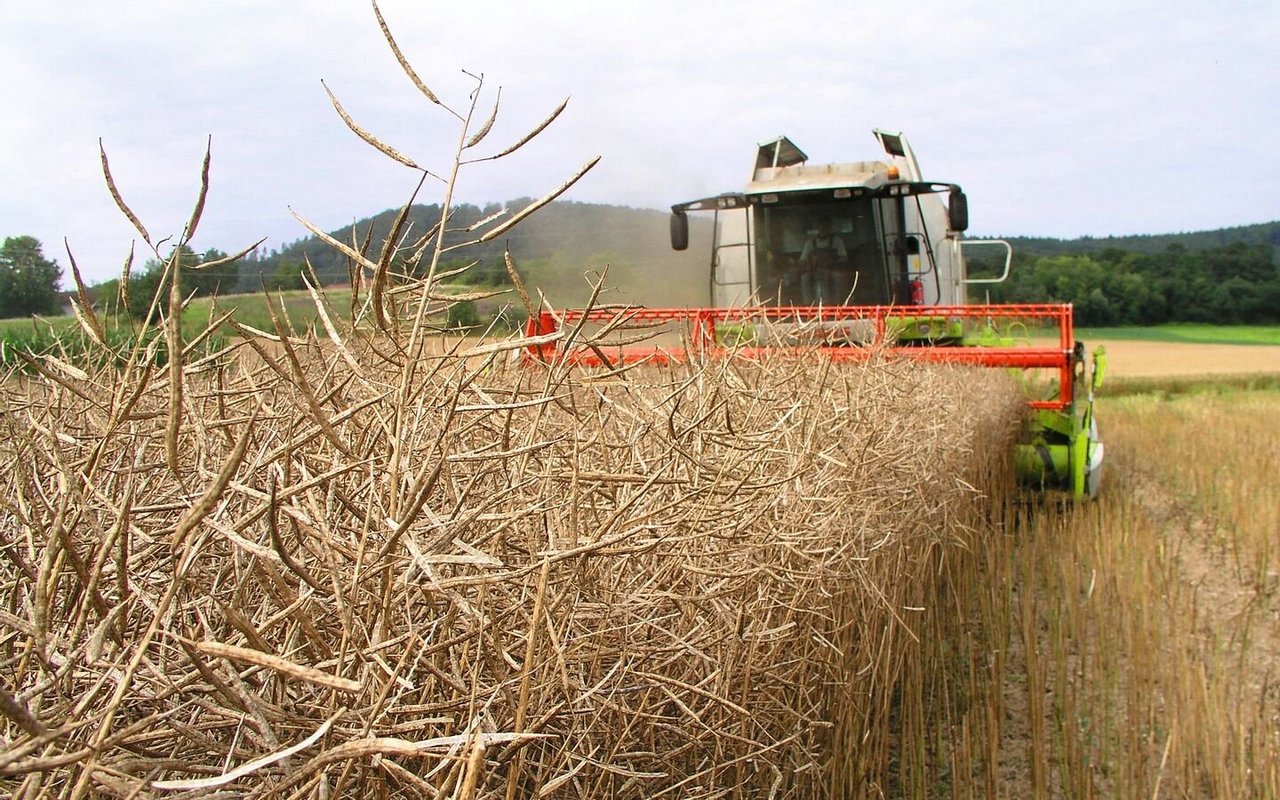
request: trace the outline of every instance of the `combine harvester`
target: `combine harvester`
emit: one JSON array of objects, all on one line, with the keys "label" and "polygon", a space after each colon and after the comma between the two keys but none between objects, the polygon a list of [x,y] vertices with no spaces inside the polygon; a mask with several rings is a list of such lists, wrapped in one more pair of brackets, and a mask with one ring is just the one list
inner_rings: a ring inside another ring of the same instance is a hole
[{"label": "combine harvester", "polygon": [[[1106,366],[1100,347],[1090,374],[1083,344],[1075,341],[1070,304],[969,304],[970,287],[1006,280],[1013,254],[1007,241],[962,239],[968,224],[967,199],[959,185],[923,180],[915,155],[902,134],[876,130],[887,159],[880,161],[810,165],[806,155],[785,136],[759,146],[750,183],[745,190],[677,204],[672,208],[671,241],[676,251],[688,248],[690,212],[708,212],[714,219],[710,269],[710,308],[662,309],[610,306],[558,313],[546,311],[528,321],[527,334],[544,342],[528,347],[525,358],[598,365],[613,369],[639,362],[666,362],[718,356],[753,357],[787,348],[821,352],[837,360],[883,356],[1018,370],[1025,375],[1030,409],[1027,431],[1014,456],[1023,483],[1091,498],[1098,491],[1103,453],[1093,416],[1094,394]],[[996,277],[968,277],[965,251],[978,247],[1003,249],[1003,273]]]}]

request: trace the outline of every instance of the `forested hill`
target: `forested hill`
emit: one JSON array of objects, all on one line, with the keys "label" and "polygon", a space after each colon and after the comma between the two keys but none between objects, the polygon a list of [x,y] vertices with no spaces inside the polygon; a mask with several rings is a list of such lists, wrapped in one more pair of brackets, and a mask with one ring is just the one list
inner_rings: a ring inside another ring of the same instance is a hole
[{"label": "forested hill", "polygon": [[1190,233],[1063,240],[1036,238],[1010,238],[1015,251],[1014,267],[1007,282],[991,285],[985,296],[995,302],[1072,302],[1077,324],[1086,326],[1147,325],[1180,322],[1219,324],[1280,324],[1280,222],[1261,224]]},{"label": "forested hill", "polygon": [[1100,253],[1112,249],[1141,254],[1153,254],[1167,252],[1171,245],[1194,251],[1227,247],[1235,244],[1280,246],[1280,221],[1194,232],[1100,237],[1084,237],[1073,239],[1062,239],[1042,237],[1012,236],[1003,237],[1012,244],[1016,252],[1039,256]]},{"label": "forested hill", "polygon": [[[497,239],[447,254],[452,266],[475,261],[466,279],[474,283],[499,284],[506,281],[503,252],[506,247],[526,280],[547,294],[551,302],[563,305],[583,302],[589,294],[588,274],[597,274],[608,265],[606,302],[633,302],[651,305],[701,305],[708,301],[709,225],[695,226],[693,242],[686,252],[675,252],[670,248],[668,214],[661,211],[574,202],[554,202],[543,208]],[[266,274],[294,271],[307,258],[325,282],[348,281],[348,260],[315,236],[296,241],[256,263],[253,268]],[[398,213],[394,208],[331,233],[336,239],[359,246],[368,239],[374,260]],[[465,230],[504,208],[496,203],[484,208],[465,204],[454,207],[447,229],[447,246],[476,238],[476,233]],[[440,215],[439,205],[413,205],[404,242],[415,242],[435,225]],[[522,198],[505,203],[509,215],[526,206],[532,199]]]},{"label": "forested hill", "polygon": [[[1211,231],[1065,240],[1033,237],[1008,237],[1015,249],[1015,266],[1008,282],[990,286],[983,298],[998,302],[1073,302],[1079,325],[1155,324],[1180,321],[1280,324],[1280,221]],[[507,283],[501,253],[508,246],[526,281],[560,307],[581,304],[590,294],[586,276],[609,266],[605,302],[626,302],[654,306],[707,305],[710,222],[703,216],[693,215],[690,248],[681,254],[670,250],[668,215],[662,211],[572,202],[555,202],[537,212],[506,235],[486,244],[453,251],[450,268],[474,260],[466,280],[493,286]],[[347,259],[316,238],[307,238],[242,266],[238,277],[252,289],[261,275],[297,278],[302,261],[307,257],[326,283],[348,281]],[[344,242],[370,240],[374,258],[397,213],[390,210],[332,233]],[[445,243],[454,244],[476,236],[465,230],[502,209],[496,204],[486,207],[459,205],[451,218]],[[414,206],[406,242],[416,241],[438,221],[439,206]],[[999,266],[970,261],[971,275],[988,274]],[[521,198],[505,204],[512,214],[530,201]]]},{"label": "forested hill", "polygon": [[[608,205],[562,201],[552,203],[528,218],[501,239],[467,251],[480,260],[480,271],[500,269],[502,248],[509,245],[518,262],[556,261],[563,268],[582,272],[609,262],[617,273],[639,268],[655,269],[664,275],[674,268],[677,279],[692,278],[700,292],[705,290],[708,255],[695,241],[687,254],[675,254],[669,247],[667,214],[663,211]],[[1066,239],[1014,235],[1004,236],[1021,256],[1047,256],[1103,253],[1109,249],[1141,254],[1166,253],[1172,245],[1190,251],[1208,250],[1238,244],[1280,247],[1280,221],[1203,231]],[[322,275],[333,280],[346,279],[346,260],[314,236],[295,241],[263,259],[258,269],[269,273],[279,264],[301,262],[305,254]],[[344,242],[362,242],[372,229],[372,241],[376,246],[386,236],[398,211],[393,208],[330,233]],[[455,207],[448,241],[461,241],[465,234],[458,231],[480,221],[504,206],[495,203],[482,208],[465,204]],[[417,205],[412,208],[409,241],[429,229],[439,217],[439,205]],[[505,207],[514,211],[529,203],[529,197],[506,202]],[[687,277],[678,273],[687,267],[698,274]],[[696,227],[700,217],[691,217]]]}]

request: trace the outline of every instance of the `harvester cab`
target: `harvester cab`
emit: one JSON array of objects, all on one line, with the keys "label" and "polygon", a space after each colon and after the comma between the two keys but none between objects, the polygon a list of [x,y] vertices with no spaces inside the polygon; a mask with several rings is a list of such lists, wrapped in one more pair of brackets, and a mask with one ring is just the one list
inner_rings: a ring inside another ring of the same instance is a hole
[{"label": "harvester cab", "polygon": [[709,287],[713,307],[721,308],[766,304],[798,306],[825,305],[964,305],[969,281],[964,274],[961,235],[968,225],[967,199],[958,185],[923,180],[913,151],[904,135],[876,130],[887,156],[886,160],[812,165],[805,153],[785,136],[760,144],[746,190],[673,205],[672,238],[675,249],[687,247],[688,212],[709,211],[716,217]]},{"label": "harvester cab", "polygon": [[[1061,488],[1078,497],[1093,496],[1099,485],[1103,451],[1093,416],[1093,395],[1102,378],[1106,357],[1099,350],[1091,373],[1083,348],[1075,342],[1070,304],[970,304],[970,288],[1007,279],[1012,258],[1011,246],[1003,240],[966,239],[968,200],[958,184],[924,180],[914,152],[902,133],[875,130],[885,156],[875,161],[816,164],[791,140],[781,136],[758,146],[746,189],[673,205],[670,232],[673,249],[686,250],[690,241],[689,213],[706,212],[713,220],[707,309],[602,308],[543,315],[530,319],[528,357],[618,366],[639,361],[667,361],[721,354],[748,357],[767,350],[822,351],[834,359],[866,359],[873,353],[931,361],[1017,369],[1037,378],[1028,382],[1029,424],[1014,459],[1023,482],[1043,488]],[[991,276],[969,277],[964,255],[978,248],[996,248],[1001,256]],[[683,325],[676,344],[629,331]],[[601,336],[584,345],[578,334],[587,323],[618,338],[614,347]],[[639,348],[635,342],[648,338],[655,343]]]}]

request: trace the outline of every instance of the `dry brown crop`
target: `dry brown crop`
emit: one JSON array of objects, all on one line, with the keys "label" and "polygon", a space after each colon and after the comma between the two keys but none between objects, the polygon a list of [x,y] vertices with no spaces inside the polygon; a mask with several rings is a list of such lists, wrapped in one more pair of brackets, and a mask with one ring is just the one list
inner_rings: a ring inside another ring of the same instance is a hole
[{"label": "dry brown crop", "polygon": [[[965,710],[938,673],[987,676],[988,667],[954,663],[985,646],[966,619],[978,579],[967,565],[992,557],[981,523],[1009,481],[1009,452],[1023,408],[1014,384],[1002,375],[874,359],[855,367],[801,352],[762,363],[741,358],[593,375],[559,363],[511,361],[520,342],[479,342],[441,330],[456,296],[443,287],[444,232],[459,168],[514,153],[565,108],[491,156],[474,156],[498,109],[473,131],[482,78],[461,113],[445,106],[409,66],[378,13],[388,43],[419,92],[459,120],[462,136],[446,170],[440,223],[427,233],[407,231],[407,210],[431,172],[361,127],[331,95],[341,118],[361,139],[421,175],[380,250],[312,230],[351,261],[351,313],[339,315],[315,292],[318,326],[309,337],[289,338],[287,320],[276,319],[275,336],[243,327],[231,348],[198,358],[198,341],[183,340],[180,262],[164,258],[103,167],[113,197],[173,280],[151,303],[166,336],[75,364],[54,357],[28,360],[31,374],[6,376],[0,406],[0,788],[18,797],[161,796],[516,798],[539,797],[785,798],[883,796],[890,784],[918,787],[950,755],[927,740],[924,717],[943,707],[965,754],[999,738],[1000,715],[977,701]],[[471,243],[492,240],[568,188],[595,160],[560,187],[509,216],[504,212],[470,229]],[[109,350],[90,307],[79,309],[91,346]],[[178,244],[193,236],[208,185],[207,155],[198,201]],[[968,787],[973,768],[962,760],[950,779]],[[959,646],[926,630],[961,630]]]},{"label": "dry brown crop", "polygon": [[[335,329],[335,338],[253,343],[179,370],[116,365],[94,372],[47,360],[42,375],[5,382],[0,482],[0,690],[4,699],[0,786],[17,796],[127,796],[187,791],[254,797],[393,796],[419,797],[844,797],[883,785],[895,705],[922,609],[933,604],[949,562],[967,551],[987,503],[983,491],[1004,484],[1007,446],[1020,416],[1017,393],[1000,375],[881,361],[853,367],[807,357],[640,369],[603,379],[555,365],[512,363],[504,350],[479,356],[474,340],[397,335]],[[174,421],[171,379],[184,385]]]}]

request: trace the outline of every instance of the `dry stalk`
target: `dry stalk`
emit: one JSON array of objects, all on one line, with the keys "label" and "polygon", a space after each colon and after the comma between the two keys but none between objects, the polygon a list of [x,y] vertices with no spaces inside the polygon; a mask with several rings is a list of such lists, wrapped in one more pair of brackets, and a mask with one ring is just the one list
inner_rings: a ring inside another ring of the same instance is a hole
[{"label": "dry stalk", "polygon": [[[248,347],[223,353],[219,372],[183,370],[181,265],[168,259],[167,370],[152,368],[157,342],[92,367],[42,360],[35,375],[8,381],[0,430],[0,609],[0,657],[6,665],[4,736],[15,757],[0,756],[0,789],[39,797],[199,789],[260,797],[361,796],[388,789],[438,797],[794,798],[872,796],[884,789],[899,691],[924,695],[918,610],[947,601],[945,565],[977,548],[985,492],[1006,480],[1005,448],[1021,416],[1018,390],[1001,375],[874,360],[859,366],[828,363],[815,355],[583,371],[566,362],[515,363],[496,357],[529,341],[469,343],[443,333],[439,261],[462,151],[488,130],[470,131],[481,79],[461,125],[426,274],[378,292],[372,330],[332,319],[320,289],[311,290],[328,337],[298,337],[278,314],[273,335],[239,326]],[[609,338],[642,336],[622,310],[599,330],[573,325],[563,337],[609,360]],[[326,239],[361,269],[388,272],[401,224],[374,262],[369,245]],[[596,161],[567,183],[478,236],[489,241],[558,196]],[[438,103],[407,64],[378,13],[379,24],[411,81]],[[106,175],[117,203],[149,240]],[[200,221],[204,189],[187,229]]]},{"label": "dry stalk", "polygon": [[[48,495],[58,460],[35,459],[35,473],[5,472],[6,489],[27,514],[6,524],[44,567],[38,595],[6,561],[6,603],[42,608],[30,629],[0,617],[7,638],[44,643],[45,660],[27,661],[15,690],[34,712],[61,725],[120,716],[120,723],[73,729],[54,749],[66,759],[42,761],[46,787],[95,786],[102,769],[179,787],[223,775],[226,788],[275,786],[282,797],[307,785],[328,765],[341,764],[343,791],[357,791],[388,774],[372,757],[414,758],[447,751],[413,742],[456,742],[449,769],[417,775],[446,796],[599,793],[747,797],[774,785],[779,797],[804,797],[860,784],[882,768],[893,685],[913,644],[909,607],[926,607],[937,569],[910,554],[970,546],[967,508],[985,481],[981,458],[1016,418],[1017,397],[1001,407],[964,398],[1001,396],[994,376],[887,364],[801,368],[793,362],[634,370],[626,384],[559,369],[549,384],[532,368],[493,363],[481,377],[454,355],[407,389],[438,412],[406,415],[393,448],[395,387],[404,377],[366,347],[297,350],[292,367],[273,369],[247,354],[222,377],[189,375],[187,452],[175,477],[163,464],[166,423],[165,406],[164,377],[134,369],[135,413],[119,425],[90,430],[77,410],[89,402],[53,380],[27,382],[29,429],[9,428],[27,448],[69,447],[65,459],[98,454],[97,485],[68,504]],[[353,708],[379,709],[352,729],[332,722],[323,753],[286,779],[272,739],[304,741],[335,715],[334,690]],[[194,727],[145,728],[120,738],[136,715],[193,714]],[[328,417],[335,443],[312,417],[306,394],[332,398],[349,410]],[[49,678],[67,658],[77,660],[73,676],[101,687],[63,694]],[[183,767],[144,765],[136,746],[161,739]],[[96,403],[118,392],[109,375],[92,373],[78,388]],[[416,466],[408,487],[388,481],[393,456]],[[117,619],[125,638],[85,645],[108,618]],[[483,752],[467,736],[478,708],[486,708]],[[246,419],[232,445],[219,433],[228,414]],[[220,676],[209,656],[251,668],[242,675]],[[867,753],[855,770],[833,755],[837,746]],[[400,525],[387,526],[393,492],[405,494]],[[252,716],[249,739],[216,721]],[[64,533],[39,539],[61,506]],[[250,552],[277,555],[286,572],[273,570]],[[303,539],[285,536],[280,519],[310,532]],[[190,506],[184,487],[196,481],[207,487]],[[164,673],[176,687],[159,695],[150,687]],[[129,547],[94,543],[100,529]]]}]

